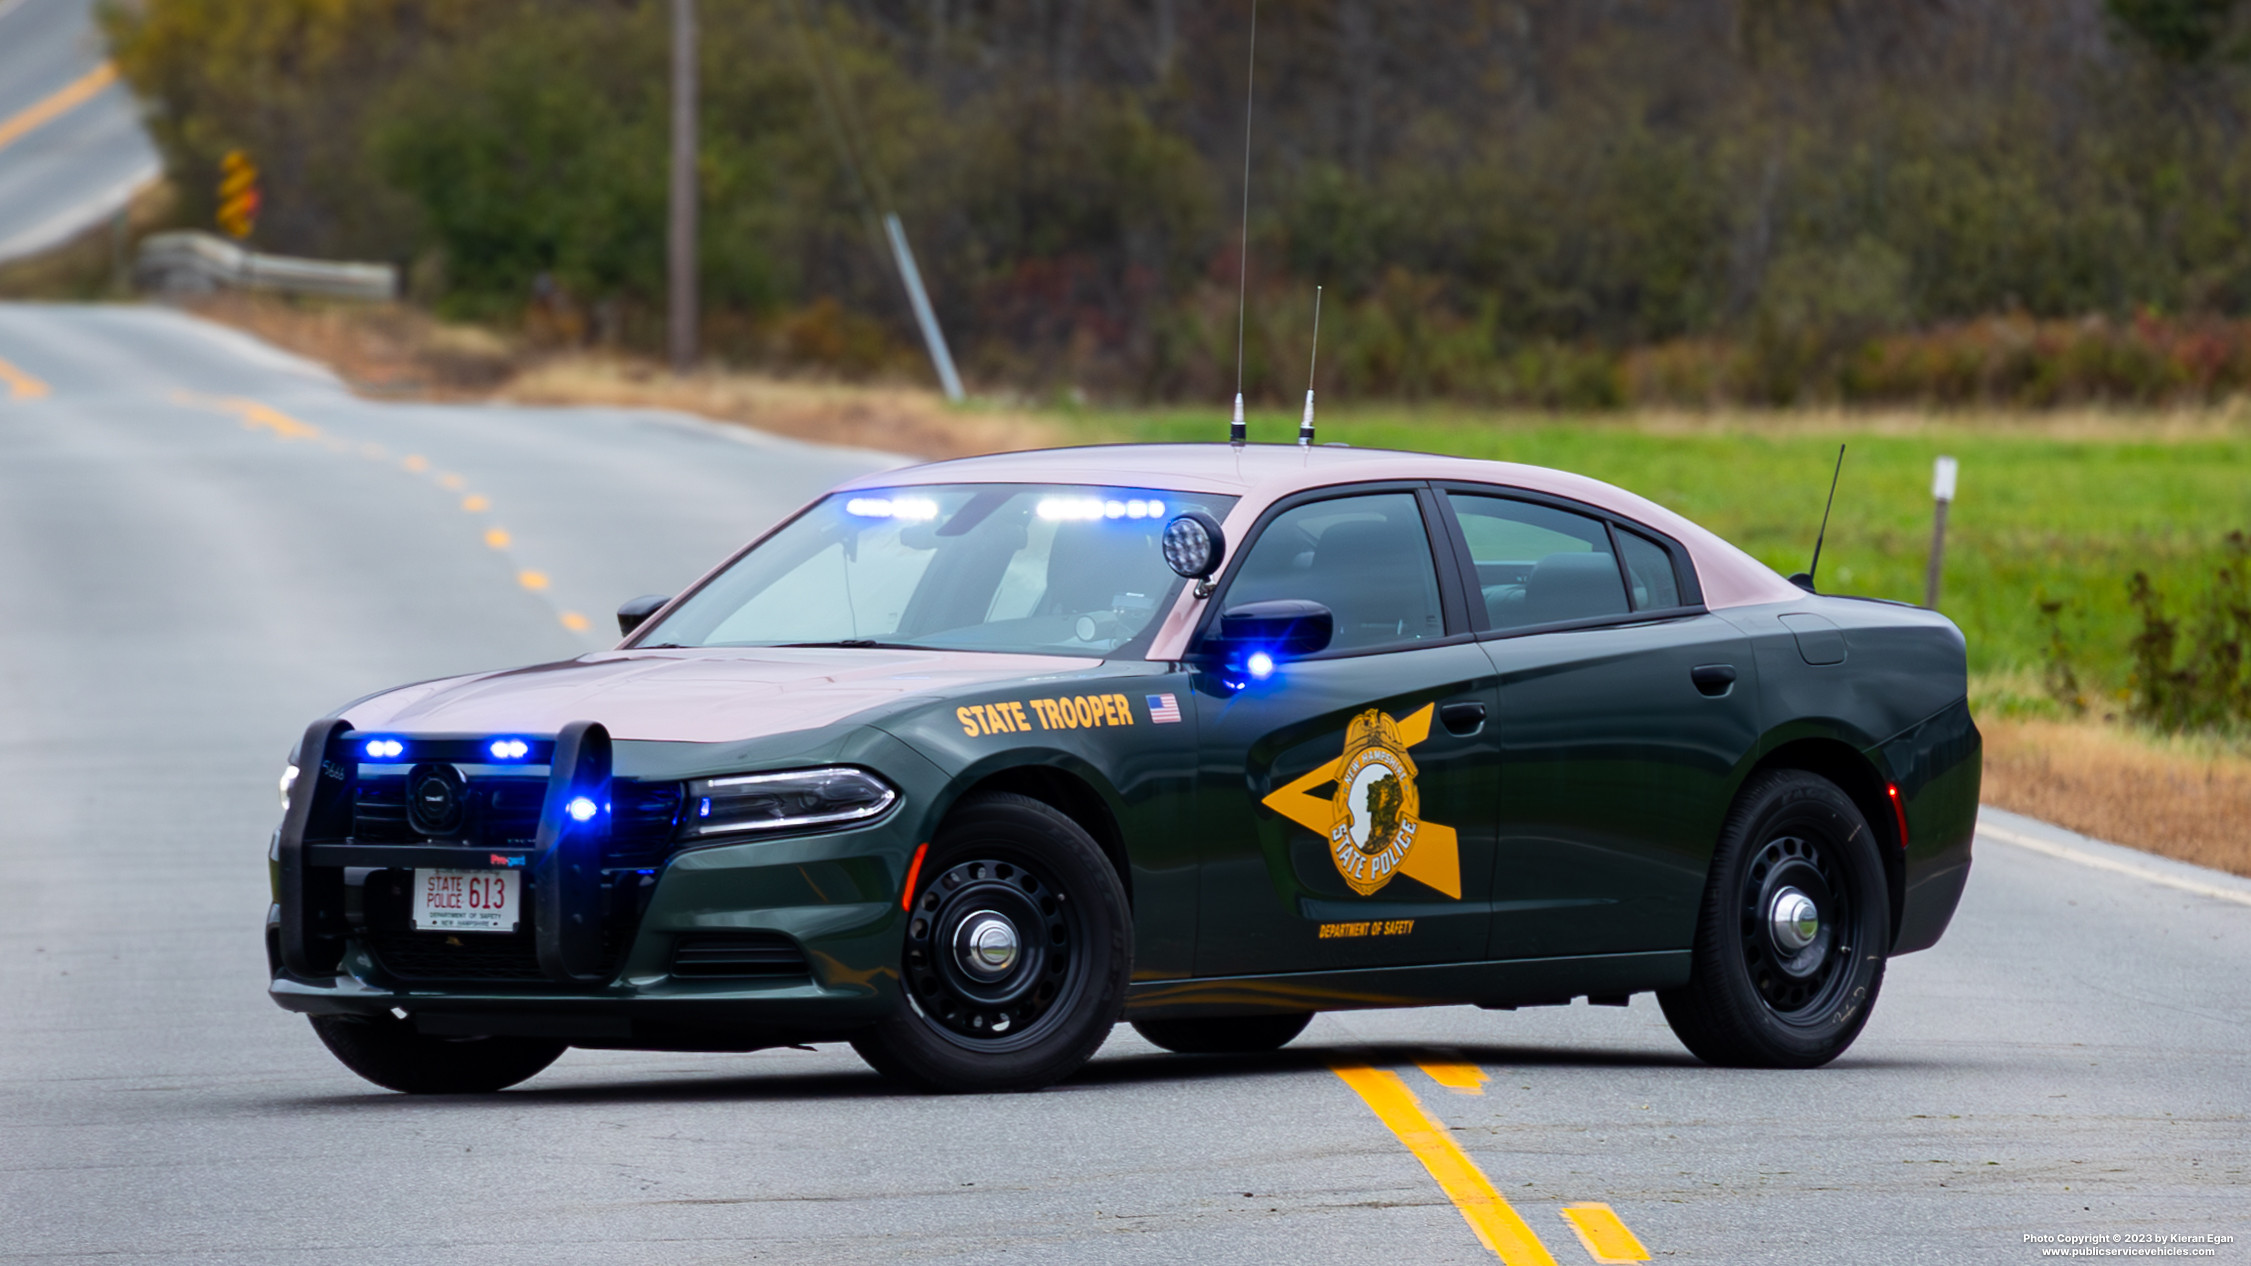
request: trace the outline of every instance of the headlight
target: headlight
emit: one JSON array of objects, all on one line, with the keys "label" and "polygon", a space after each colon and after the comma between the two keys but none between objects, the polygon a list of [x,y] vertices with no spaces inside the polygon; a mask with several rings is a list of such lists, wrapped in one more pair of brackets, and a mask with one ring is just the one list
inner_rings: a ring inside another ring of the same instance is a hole
[{"label": "headlight", "polygon": [[293,764],[288,764],[285,768],[278,781],[281,802],[285,808],[288,803],[293,786],[299,775],[299,767]]},{"label": "headlight", "polygon": [[847,766],[772,773],[731,776],[691,781],[687,835],[691,838],[744,833],[766,833],[843,824],[874,818],[889,809],[900,797],[897,790],[871,772]]}]

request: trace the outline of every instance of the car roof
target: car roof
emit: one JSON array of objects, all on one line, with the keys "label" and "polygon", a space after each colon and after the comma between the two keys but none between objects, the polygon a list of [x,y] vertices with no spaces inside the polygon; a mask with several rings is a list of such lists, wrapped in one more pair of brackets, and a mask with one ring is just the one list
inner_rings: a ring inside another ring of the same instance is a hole
[{"label": "car roof", "polygon": [[1227,522],[1231,534],[1249,526],[1249,520],[1276,500],[1296,492],[1341,484],[1396,480],[1456,481],[1498,485],[1570,499],[1648,526],[1683,543],[1694,557],[1708,607],[1802,599],[1803,593],[1743,551],[1677,513],[1636,494],[1590,477],[1536,465],[1341,445],[1243,444],[1214,443],[1123,444],[1032,450],[970,457],[872,473],[841,485],[838,491],[952,483],[1085,484],[1226,495],[1242,498]]}]

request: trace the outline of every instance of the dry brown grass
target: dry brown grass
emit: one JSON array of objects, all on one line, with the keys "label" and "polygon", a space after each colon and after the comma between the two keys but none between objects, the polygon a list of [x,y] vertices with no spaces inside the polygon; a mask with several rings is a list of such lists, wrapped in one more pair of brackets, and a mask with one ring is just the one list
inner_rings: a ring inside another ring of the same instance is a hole
[{"label": "dry brown grass", "polygon": [[328,366],[358,391],[376,396],[455,399],[484,397],[517,375],[525,354],[518,344],[480,327],[448,325],[408,306],[297,302],[269,295],[225,292],[186,301],[187,309]]},{"label": "dry brown grass", "polygon": [[680,378],[648,359],[590,351],[542,349],[480,327],[447,325],[412,307],[307,303],[260,295],[220,294],[191,303],[191,310],[329,366],[358,392],[387,398],[502,399],[530,404],[615,406],[679,410],[800,439],[934,459],[1033,448],[1066,441],[1060,429],[1026,412],[997,407],[951,407],[933,391],[898,385],[853,385],[786,379],[710,367]]},{"label": "dry brown grass", "polygon": [[2251,757],[2195,741],[2158,739],[2102,723],[2003,719],[1980,722],[1985,739],[1983,800],[2097,838],[2251,877]]},{"label": "dry brown grass", "polygon": [[805,440],[862,447],[931,458],[1036,448],[1064,441],[1057,428],[1027,414],[1005,410],[950,407],[935,392],[900,386],[863,386],[789,380],[736,372],[708,370],[677,378],[642,361],[577,355],[541,359],[506,384],[501,394],[510,400],[547,404],[597,404],[676,409]]}]

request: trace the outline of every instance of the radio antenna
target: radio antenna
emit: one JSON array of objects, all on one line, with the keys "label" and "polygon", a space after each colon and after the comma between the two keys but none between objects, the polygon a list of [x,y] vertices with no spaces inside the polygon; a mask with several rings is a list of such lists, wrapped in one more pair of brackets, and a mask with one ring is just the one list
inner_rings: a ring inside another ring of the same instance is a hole
[{"label": "radio antenna", "polygon": [[1841,442],[1821,525],[1808,571],[1790,579],[1808,592],[1815,592],[1815,579],[1827,525],[1829,520],[1846,446]]},{"label": "radio antenna", "polygon": [[1258,0],[1252,0],[1249,49],[1246,78],[1245,132],[1239,272],[1237,382],[1229,438],[1231,445],[1242,446],[1247,440],[1243,389],[1244,367],[1244,339],[1247,301],[1248,235],[1248,213],[1250,202],[1250,175],[1252,132],[1252,112],[1255,99],[1255,58]]},{"label": "radio antenna", "polygon": [[1315,400],[1314,385],[1318,351],[1318,337],[1322,292],[1322,287],[1317,285],[1311,352],[1309,363],[1308,385],[1298,441],[1299,447],[1309,447],[1314,443],[1315,427]]}]

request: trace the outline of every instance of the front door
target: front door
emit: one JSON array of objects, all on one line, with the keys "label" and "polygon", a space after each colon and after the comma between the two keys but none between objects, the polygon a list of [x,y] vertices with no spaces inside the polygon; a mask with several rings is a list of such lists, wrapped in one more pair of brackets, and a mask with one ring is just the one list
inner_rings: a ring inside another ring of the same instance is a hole
[{"label": "front door", "polygon": [[1690,944],[1710,857],[1728,804],[1728,791],[1758,736],[1748,641],[1734,626],[1700,608],[1685,551],[1626,524],[1531,500],[1452,489],[1446,494],[1477,581],[1484,641],[1499,678],[1499,704],[1493,727],[1501,762],[1500,832],[1493,886],[1492,958],[1513,958],[1676,949]]},{"label": "front door", "polygon": [[1263,681],[1213,665],[1197,672],[1200,768],[1196,815],[1202,890],[1196,974],[1206,977],[1477,960],[1485,952],[1498,769],[1487,721],[1496,703],[1491,661],[1469,636],[1457,603],[1444,600],[1424,514],[1438,503],[1412,487],[1323,497],[1286,505],[1259,528],[1214,601],[1214,610],[1269,599],[1311,599],[1333,611],[1336,632],[1328,652],[1279,666]]}]

